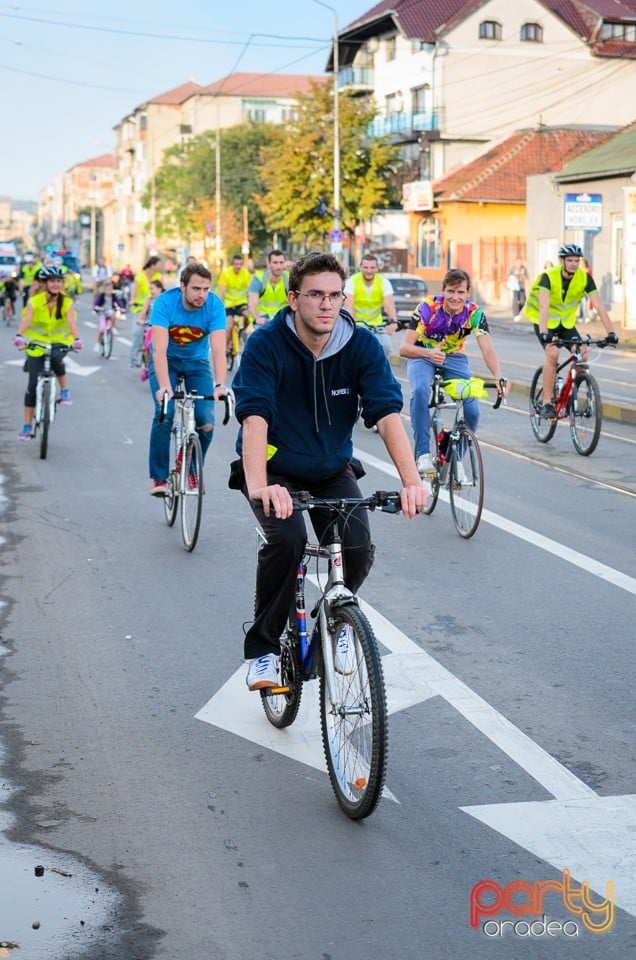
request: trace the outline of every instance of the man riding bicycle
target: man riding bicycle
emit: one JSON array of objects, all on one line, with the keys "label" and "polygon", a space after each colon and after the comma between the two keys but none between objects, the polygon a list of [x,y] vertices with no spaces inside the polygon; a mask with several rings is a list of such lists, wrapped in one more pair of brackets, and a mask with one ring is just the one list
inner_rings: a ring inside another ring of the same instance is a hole
[{"label": "man riding bicycle", "polygon": [[[545,358],[543,370],[543,396],[550,399],[553,395],[559,352],[559,348],[549,342],[554,338],[567,341],[571,344],[583,341],[576,329],[576,319],[579,306],[584,297],[588,298],[591,306],[595,308],[607,332],[607,343],[618,344],[618,339],[611,320],[590,273],[579,266],[584,253],[577,244],[568,243],[561,246],[558,252],[560,264],[539,274],[532,287],[525,308],[526,316],[535,324],[535,332],[545,351]],[[543,404],[540,414],[543,419],[556,419],[556,411],[553,403],[549,401]],[[582,352],[586,360],[585,347]]]},{"label": "man riding bicycle", "polygon": [[[294,594],[296,571],[306,544],[306,528],[301,514],[293,510],[292,493],[305,488],[318,497],[361,497],[356,477],[362,475],[360,464],[353,461],[352,433],[361,400],[364,423],[375,424],[402,481],[401,502],[403,513],[412,518],[425,507],[426,494],[416,470],[400,414],[403,395],[377,339],[365,329],[356,326],[342,309],[345,272],[335,256],[313,252],[297,260],[291,271],[288,305],[249,338],[233,385],[236,391],[236,415],[241,425],[236,446],[241,459],[232,464],[230,487],[243,490],[267,538],[258,558],[254,622],[246,633],[244,651],[249,663],[247,682],[250,691],[278,685],[279,639],[287,621]],[[371,569],[374,553],[366,510],[357,509],[340,528],[344,539],[346,584],[355,593]],[[310,517],[319,540],[329,523],[329,512],[313,509]]]},{"label": "man riding bicycle", "polygon": [[[170,399],[167,415],[162,419],[162,403],[165,392],[172,398],[179,374],[184,376],[186,390],[221,399],[228,391],[221,378],[226,368],[225,345],[225,312],[219,298],[210,291],[211,273],[202,263],[194,263],[183,270],[179,287],[168,290],[158,296],[153,306],[151,320],[151,345],[148,363],[148,380],[155,403],[149,450],[150,495],[165,498],[170,464],[170,440],[175,402]],[[196,424],[204,460],[212,439],[214,423],[214,400],[200,400],[195,407]],[[210,348],[215,374],[214,379],[210,365]]]},{"label": "man riding bicycle", "polygon": [[218,282],[218,294],[225,306],[227,321],[227,347],[230,347],[232,330],[235,323],[242,320],[245,324],[249,320],[248,313],[248,288],[252,279],[252,275],[244,266],[243,255],[235,254],[231,260],[231,265],[221,272]]},{"label": "man riding bicycle", "polygon": [[[362,257],[360,271],[348,278],[344,286],[345,300],[345,309],[353,316],[357,323],[378,328],[376,334],[380,340],[386,355],[390,356],[392,349],[390,337],[397,331],[397,315],[392,284],[389,280],[379,275],[379,265],[376,255],[369,252]],[[383,309],[389,319],[387,325],[384,329]]]},{"label": "man riding bicycle", "polygon": [[248,289],[248,297],[249,315],[252,321],[259,326],[273,319],[279,310],[286,307],[288,300],[289,276],[285,268],[285,254],[279,250],[273,250],[268,255],[268,264],[267,269],[256,273],[250,282]]}]

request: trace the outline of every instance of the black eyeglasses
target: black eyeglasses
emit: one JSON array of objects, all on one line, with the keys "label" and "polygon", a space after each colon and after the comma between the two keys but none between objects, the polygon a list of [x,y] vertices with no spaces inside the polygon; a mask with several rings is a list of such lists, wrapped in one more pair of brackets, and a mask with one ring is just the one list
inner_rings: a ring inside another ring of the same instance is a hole
[{"label": "black eyeglasses", "polygon": [[306,297],[311,303],[320,304],[326,299],[333,305],[338,305],[343,303],[346,295],[342,292],[327,293],[317,290],[311,290],[307,292],[294,291],[296,295]]}]

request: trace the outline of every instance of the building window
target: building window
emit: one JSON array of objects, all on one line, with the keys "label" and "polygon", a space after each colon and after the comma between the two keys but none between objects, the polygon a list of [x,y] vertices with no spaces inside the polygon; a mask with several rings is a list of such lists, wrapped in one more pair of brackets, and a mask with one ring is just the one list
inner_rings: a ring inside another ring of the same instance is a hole
[{"label": "building window", "polygon": [[427,108],[430,92],[430,84],[426,84],[421,86],[411,89],[411,108],[413,113],[425,113]]},{"label": "building window", "polygon": [[247,115],[248,119],[254,122],[258,123],[265,122],[266,117],[266,113],[265,109],[254,108],[247,110]]},{"label": "building window", "polygon": [[281,121],[284,123],[296,121],[299,117],[299,112],[297,108],[289,107],[283,107],[281,110]]},{"label": "building window", "polygon": [[412,41],[412,53],[417,53],[426,50],[430,48],[431,44],[426,41],[417,39]]},{"label": "building window", "polygon": [[479,39],[496,40],[500,41],[502,38],[502,27],[500,23],[496,21],[482,21],[479,25]]},{"label": "building window", "polygon": [[420,220],[418,227],[417,262],[418,267],[435,269],[439,267],[440,263],[440,239],[439,222],[431,215]]},{"label": "building window", "polygon": [[386,60],[388,61],[392,61],[396,59],[396,35],[389,37],[385,40]]},{"label": "building window", "polygon": [[141,114],[139,120],[139,131],[146,131],[148,126],[148,119],[146,114]]},{"label": "building window", "polygon": [[522,25],[520,33],[520,41],[535,42],[541,43],[543,40],[543,29],[540,24],[533,22],[527,22]]},{"label": "building window", "polygon": [[181,124],[179,130],[180,128],[180,133],[182,136],[185,135],[191,135],[192,133],[192,125],[188,124]]},{"label": "building window", "polygon": [[636,24],[633,24],[608,21],[604,21],[601,30],[600,37],[601,41],[610,40],[628,41],[633,42],[636,38]]}]

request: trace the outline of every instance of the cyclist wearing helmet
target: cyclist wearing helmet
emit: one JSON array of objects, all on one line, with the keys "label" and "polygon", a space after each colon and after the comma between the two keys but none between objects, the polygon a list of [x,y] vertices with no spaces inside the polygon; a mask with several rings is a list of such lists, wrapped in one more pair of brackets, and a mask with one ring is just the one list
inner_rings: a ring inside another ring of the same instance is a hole
[{"label": "cyclist wearing helmet", "polygon": [[[554,337],[571,343],[582,342],[575,325],[578,309],[583,297],[588,296],[591,306],[595,307],[607,333],[607,341],[615,345],[618,341],[612,323],[591,275],[579,265],[584,252],[575,243],[565,243],[558,250],[559,264],[539,274],[532,287],[525,307],[526,317],[535,324],[535,332],[545,351],[545,358],[543,370],[543,397],[552,397],[558,360],[559,348],[549,343]],[[552,402],[546,402],[540,412],[541,417],[552,420],[557,416]]]},{"label": "cyclist wearing helmet", "polygon": [[[13,344],[20,349],[24,349],[30,340],[48,343],[73,344],[74,349],[81,349],[82,345],[79,335],[73,301],[64,291],[64,272],[59,266],[45,266],[38,272],[37,279],[42,285],[42,290],[30,298],[22,316]],[[25,396],[24,425],[18,438],[25,440],[31,438],[31,425],[35,404],[36,386],[38,375],[44,364],[42,347],[27,348],[27,368],[29,379]],[[51,366],[59,381],[61,392],[60,403],[71,404],[72,400],[67,386],[65,365],[59,353],[53,352],[51,359]]]}]

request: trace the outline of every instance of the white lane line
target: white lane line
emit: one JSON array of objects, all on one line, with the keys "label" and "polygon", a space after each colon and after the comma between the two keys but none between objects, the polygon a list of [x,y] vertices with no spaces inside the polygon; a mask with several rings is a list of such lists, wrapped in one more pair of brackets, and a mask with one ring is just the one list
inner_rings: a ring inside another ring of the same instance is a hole
[{"label": "white lane line", "polygon": [[[512,521],[484,508],[481,520],[490,524],[589,573],[636,596],[636,579],[596,560]],[[399,476],[394,466],[355,447],[354,455],[367,464],[397,479]],[[445,492],[441,491],[440,496]]]}]

